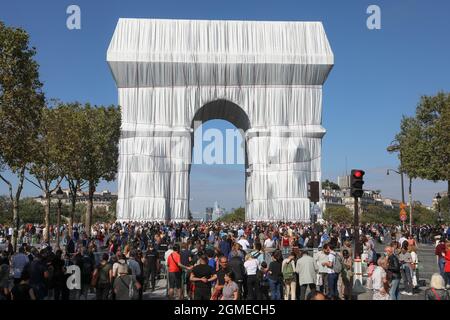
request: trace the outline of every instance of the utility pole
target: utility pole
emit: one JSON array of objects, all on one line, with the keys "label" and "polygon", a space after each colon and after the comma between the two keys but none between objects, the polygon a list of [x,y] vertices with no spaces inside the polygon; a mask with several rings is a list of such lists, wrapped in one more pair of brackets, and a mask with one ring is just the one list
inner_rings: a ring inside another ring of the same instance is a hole
[{"label": "utility pole", "polygon": [[360,238],[359,229],[359,214],[358,197],[354,197],[354,259],[359,258],[360,258],[359,253],[359,246],[360,246],[359,242]]},{"label": "utility pole", "polygon": [[409,232],[412,236],[412,217],[413,211],[412,194],[412,179],[413,178],[409,177],[409,193],[410,211],[410,217]]}]

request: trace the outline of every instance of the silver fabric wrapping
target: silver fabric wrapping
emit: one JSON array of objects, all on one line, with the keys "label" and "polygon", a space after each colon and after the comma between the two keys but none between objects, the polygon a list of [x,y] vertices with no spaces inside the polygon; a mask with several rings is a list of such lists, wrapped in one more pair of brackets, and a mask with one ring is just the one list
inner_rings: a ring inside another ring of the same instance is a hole
[{"label": "silver fabric wrapping", "polygon": [[[187,220],[189,210],[189,175],[192,147],[192,125],[195,117],[227,119],[246,131],[247,160],[246,187],[246,219],[254,220],[308,221],[310,204],[307,195],[307,181],[321,180],[321,140],[326,131],[321,125],[322,103],[322,86],[333,65],[333,55],[321,23],[317,22],[280,22],[120,19],[108,50],[107,59],[118,87],[122,118],[118,180],[119,197],[117,207],[117,220],[149,221],[156,220]],[[239,107],[239,113],[228,104],[205,110],[204,105],[218,104],[221,100]]]}]

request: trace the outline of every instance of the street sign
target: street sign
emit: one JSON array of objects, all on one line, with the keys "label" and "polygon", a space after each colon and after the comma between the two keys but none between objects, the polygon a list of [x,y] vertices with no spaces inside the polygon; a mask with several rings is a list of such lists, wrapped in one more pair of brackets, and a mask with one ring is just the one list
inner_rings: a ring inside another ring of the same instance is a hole
[{"label": "street sign", "polygon": [[407,220],[407,216],[405,215],[400,215],[400,219],[403,223],[404,222]]}]

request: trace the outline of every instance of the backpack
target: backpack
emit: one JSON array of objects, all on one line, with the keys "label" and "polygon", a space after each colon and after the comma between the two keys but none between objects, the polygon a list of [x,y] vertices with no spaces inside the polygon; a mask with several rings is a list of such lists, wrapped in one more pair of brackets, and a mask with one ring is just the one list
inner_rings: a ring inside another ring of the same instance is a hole
[{"label": "backpack", "polygon": [[285,264],[282,271],[284,281],[291,281],[295,279],[294,269],[291,262]]},{"label": "backpack", "polygon": [[342,272],[343,268],[343,259],[341,255],[335,253],[335,260],[333,264],[333,270],[336,274],[340,274]]}]

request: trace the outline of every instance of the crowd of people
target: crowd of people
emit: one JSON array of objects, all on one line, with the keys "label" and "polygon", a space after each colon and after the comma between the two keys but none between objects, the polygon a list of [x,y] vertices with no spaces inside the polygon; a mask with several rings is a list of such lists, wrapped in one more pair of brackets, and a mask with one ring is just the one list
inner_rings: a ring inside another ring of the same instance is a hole
[{"label": "crowd of people", "polygon": [[[351,246],[355,236],[351,225],[325,222],[320,224],[260,222],[234,223],[211,222],[159,223],[116,222],[112,223],[96,223],[87,231],[82,224],[75,224],[70,232],[66,224],[60,230],[50,229],[50,242],[42,243],[44,228],[33,225],[22,226],[18,239],[18,248],[16,253],[11,242],[12,228],[0,225],[0,238],[6,238],[0,262],[0,299],[25,300],[60,300],[75,299],[120,300],[143,299],[145,291],[155,292],[157,279],[165,279],[165,291],[169,299],[219,300],[282,300],[357,299],[358,295],[369,290],[374,300],[399,300],[401,295],[413,295],[419,284],[417,246],[421,243],[430,243],[439,238],[436,253],[440,273],[433,276],[423,298],[437,300],[448,299],[447,289],[450,282],[450,245],[448,241],[450,228],[430,226],[415,226],[407,232],[399,225],[367,224],[359,226],[360,247]],[[70,266],[77,266],[80,273],[80,284],[73,289],[67,283],[71,275]],[[58,231],[61,239],[59,245],[54,242]],[[376,252],[376,248],[384,247],[384,252]]]}]

